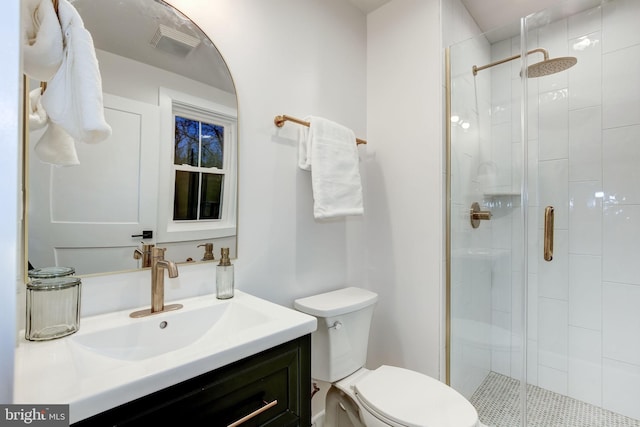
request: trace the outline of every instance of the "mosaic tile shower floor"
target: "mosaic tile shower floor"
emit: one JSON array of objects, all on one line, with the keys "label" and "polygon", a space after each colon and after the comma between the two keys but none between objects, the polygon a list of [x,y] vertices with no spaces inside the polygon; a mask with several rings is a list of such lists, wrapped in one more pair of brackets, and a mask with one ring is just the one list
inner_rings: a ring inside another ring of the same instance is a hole
[{"label": "mosaic tile shower floor", "polygon": [[[534,386],[528,384],[528,427],[640,427],[640,420],[635,420],[578,400]],[[518,427],[520,422],[519,411],[519,382],[506,376],[491,372],[469,400],[475,406],[479,414],[481,422],[488,427]]]}]

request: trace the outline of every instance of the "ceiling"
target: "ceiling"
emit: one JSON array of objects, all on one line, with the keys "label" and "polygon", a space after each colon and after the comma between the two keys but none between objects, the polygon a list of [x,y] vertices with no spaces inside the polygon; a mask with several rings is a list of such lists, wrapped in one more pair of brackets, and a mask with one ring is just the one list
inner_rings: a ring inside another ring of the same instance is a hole
[{"label": "ceiling", "polygon": [[[529,23],[538,25],[559,19],[599,5],[604,0],[460,0],[481,30],[490,42],[500,41],[518,34],[519,30],[520,18],[539,12],[544,11],[544,13],[538,15]],[[375,10],[392,0],[348,0],[365,13]]]},{"label": "ceiling", "polygon": [[392,0],[348,0],[365,13],[369,13]]},{"label": "ceiling", "polygon": [[513,22],[518,22],[519,18],[540,11],[563,2],[560,0],[461,0],[482,31],[485,32],[502,27]]},{"label": "ceiling", "polygon": [[[213,45],[198,27],[170,8],[159,6],[164,2],[157,0],[120,1],[116,2],[101,0],[70,0],[82,15],[85,24],[92,34],[96,47],[108,51],[186,76],[229,92],[234,92],[234,88],[226,66]],[[509,24],[518,25],[518,18],[560,4],[586,4],[588,0],[461,0],[483,33],[502,28]],[[184,58],[174,57],[151,47],[149,41],[153,36],[160,22],[203,40],[201,44]],[[366,14],[379,8],[392,0],[348,0]],[[513,35],[505,33],[512,30],[506,27],[503,31],[493,31],[486,36],[493,41]],[[113,22],[119,22],[115,28]]]},{"label": "ceiling", "polygon": [[[461,0],[482,31],[483,32],[498,28],[517,20],[521,17],[534,13],[561,2],[561,0]],[[392,0],[348,0],[365,13],[369,13]]]},{"label": "ceiling", "polygon": [[[531,13],[540,11],[548,7],[561,2],[561,0],[461,0],[482,31],[486,32],[493,29],[501,27]],[[373,11],[392,0],[348,0],[352,3],[359,9],[366,13]]]},{"label": "ceiling", "polygon": [[[71,0],[73,5],[79,12],[86,28],[90,31],[96,48],[162,69],[217,88],[234,94],[235,89],[228,69],[223,59],[213,44],[199,28],[178,11],[158,0],[112,1],[100,0]],[[160,24],[164,25],[183,34],[197,39],[201,42],[186,55],[176,55],[175,52],[154,47],[151,42]]]}]

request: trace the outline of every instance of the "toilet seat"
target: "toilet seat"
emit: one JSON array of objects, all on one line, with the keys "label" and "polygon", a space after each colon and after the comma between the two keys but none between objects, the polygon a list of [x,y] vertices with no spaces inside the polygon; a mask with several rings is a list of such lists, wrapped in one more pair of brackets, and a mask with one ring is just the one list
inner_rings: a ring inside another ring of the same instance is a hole
[{"label": "toilet seat", "polygon": [[437,380],[417,372],[397,367],[383,365],[371,372],[353,385],[356,397],[364,408],[380,419],[391,425],[397,425],[411,427],[476,427],[478,423],[478,416],[474,407],[461,395],[452,388]]}]

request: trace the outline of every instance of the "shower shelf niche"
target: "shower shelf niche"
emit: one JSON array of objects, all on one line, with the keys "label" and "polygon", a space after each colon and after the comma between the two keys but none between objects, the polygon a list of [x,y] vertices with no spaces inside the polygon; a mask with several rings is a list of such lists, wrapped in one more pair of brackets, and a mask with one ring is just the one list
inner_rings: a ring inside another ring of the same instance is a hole
[{"label": "shower shelf niche", "polygon": [[487,192],[483,193],[483,199],[481,206],[485,209],[490,210],[494,219],[498,219],[512,213],[514,208],[519,208],[521,205],[520,192],[508,192]]},{"label": "shower shelf niche", "polygon": [[520,198],[521,194],[520,192],[503,192],[498,191],[494,192],[486,192],[482,195],[486,198],[497,198],[516,197]]}]

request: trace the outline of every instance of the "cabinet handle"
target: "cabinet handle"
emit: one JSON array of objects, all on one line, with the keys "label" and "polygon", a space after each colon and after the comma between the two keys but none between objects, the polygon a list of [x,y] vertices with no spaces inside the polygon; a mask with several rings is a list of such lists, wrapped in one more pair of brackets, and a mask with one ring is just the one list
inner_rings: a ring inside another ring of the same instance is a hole
[{"label": "cabinet handle", "polygon": [[240,425],[252,418],[269,409],[278,404],[277,399],[269,403],[262,401],[266,405],[262,407],[249,414],[238,420],[229,425],[228,427],[235,427]]},{"label": "cabinet handle", "polygon": [[544,229],[544,260],[550,262],[553,258],[553,251],[554,217],[554,209],[552,206],[548,206],[545,208]]}]

